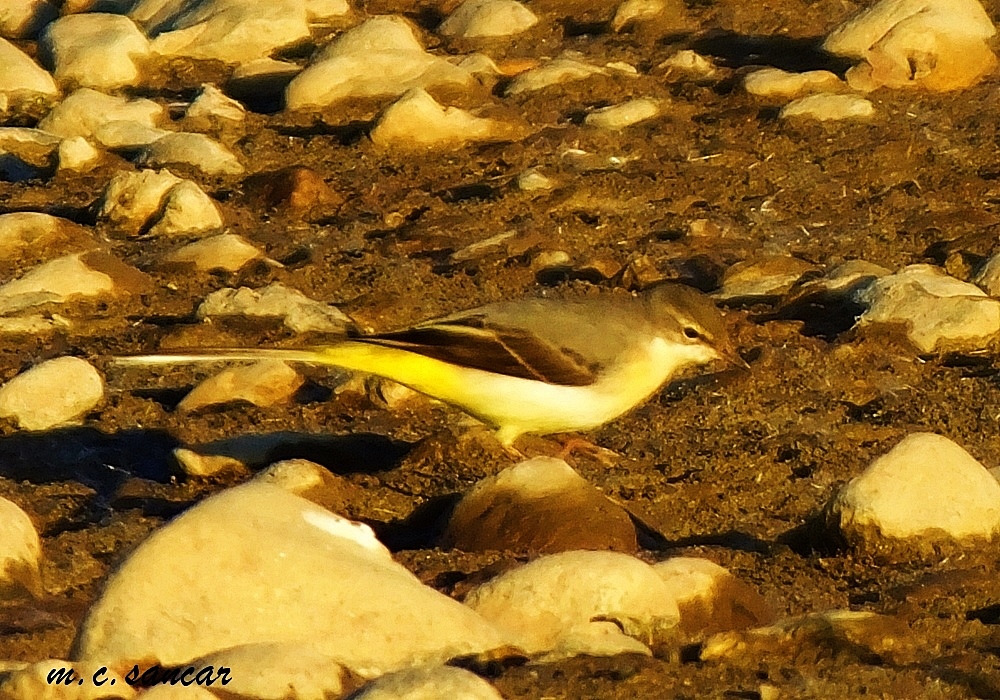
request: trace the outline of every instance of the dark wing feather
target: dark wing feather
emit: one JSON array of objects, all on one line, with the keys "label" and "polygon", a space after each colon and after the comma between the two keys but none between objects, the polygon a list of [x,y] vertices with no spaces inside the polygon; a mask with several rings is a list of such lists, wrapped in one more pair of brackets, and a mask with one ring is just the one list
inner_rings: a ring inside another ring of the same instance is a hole
[{"label": "dark wing feather", "polygon": [[466,367],[527,379],[568,386],[586,386],[596,381],[594,372],[577,353],[556,346],[523,329],[488,325],[481,315],[469,315],[457,320],[427,324],[404,330],[380,334],[361,336],[358,340],[375,344],[400,348],[435,359]]}]

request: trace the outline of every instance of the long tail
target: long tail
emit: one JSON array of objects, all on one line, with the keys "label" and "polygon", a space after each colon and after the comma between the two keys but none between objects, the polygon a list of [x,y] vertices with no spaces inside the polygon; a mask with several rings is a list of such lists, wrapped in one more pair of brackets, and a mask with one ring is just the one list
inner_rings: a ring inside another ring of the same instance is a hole
[{"label": "long tail", "polygon": [[330,364],[324,357],[323,348],[284,349],[280,348],[199,348],[191,352],[181,351],[131,356],[117,356],[111,359],[115,365],[130,366],[165,365],[228,361],[274,359],[283,361],[316,364]]}]

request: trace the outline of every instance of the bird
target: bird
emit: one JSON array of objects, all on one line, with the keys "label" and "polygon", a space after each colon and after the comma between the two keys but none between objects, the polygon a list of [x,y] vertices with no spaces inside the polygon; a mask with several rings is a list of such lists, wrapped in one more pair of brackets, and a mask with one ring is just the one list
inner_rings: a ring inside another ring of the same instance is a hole
[{"label": "bird", "polygon": [[495,429],[499,442],[507,449],[521,436],[585,431],[605,424],[647,400],[682,369],[721,361],[730,366],[747,367],[730,340],[722,315],[709,296],[681,283],[663,283],[633,295],[598,295],[572,299],[526,297],[485,305],[389,332],[366,334],[354,331],[328,344],[301,348],[217,348],[117,357],[117,364],[144,365],[231,360],[274,359],[360,371],[386,378],[460,409]]}]

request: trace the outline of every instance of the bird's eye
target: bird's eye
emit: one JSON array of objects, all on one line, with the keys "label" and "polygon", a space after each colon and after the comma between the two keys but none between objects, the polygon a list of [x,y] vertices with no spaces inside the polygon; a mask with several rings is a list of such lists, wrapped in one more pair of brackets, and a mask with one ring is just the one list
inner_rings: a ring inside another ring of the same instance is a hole
[{"label": "bird's eye", "polygon": [[698,339],[700,336],[700,334],[696,328],[688,326],[690,327],[684,327],[683,332],[686,337],[690,339]]}]

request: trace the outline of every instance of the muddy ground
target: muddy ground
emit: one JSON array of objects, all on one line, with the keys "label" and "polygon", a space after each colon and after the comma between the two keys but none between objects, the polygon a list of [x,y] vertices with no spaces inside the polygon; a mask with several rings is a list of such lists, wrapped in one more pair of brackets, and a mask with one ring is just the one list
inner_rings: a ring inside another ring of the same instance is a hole
[{"label": "muddy ground", "polygon": [[[67,335],[0,339],[0,378],[4,381],[41,359],[69,353],[92,359],[108,372],[109,396],[82,426],[31,435],[4,423],[0,440],[0,491],[33,516],[44,538],[44,600],[7,603],[0,627],[0,659],[66,657],[78,623],[111,567],[154,528],[198,499],[247,478],[245,473],[203,482],[183,478],[169,450],[256,435],[288,434],[264,460],[299,455],[319,461],[361,488],[344,513],[372,524],[416,575],[445,592],[459,594],[466,579],[516,554],[473,555],[433,549],[433,523],[451,495],[510,464],[510,458],[449,407],[416,402],[391,411],[368,395],[335,391],[341,376],[314,369],[295,403],[267,408],[238,405],[186,416],[171,409],[208,369],[124,370],[108,367],[106,356],[192,344],[285,345],[300,341],[278,323],[198,323],[192,312],[208,292],[227,286],[260,287],[276,280],[341,307],[363,324],[377,329],[521,294],[581,294],[637,282],[614,271],[628,265],[712,291],[730,264],[788,254],[821,268],[858,257],[893,269],[915,262],[937,262],[961,277],[996,244],[1000,216],[1000,76],[956,94],[878,91],[873,121],[828,124],[778,121],[777,107],[743,94],[738,79],[752,65],[843,68],[815,52],[815,40],[861,6],[844,0],[691,1],[669,25],[612,35],[606,4],[545,0],[532,5],[544,21],[524,36],[480,46],[498,61],[551,56],[573,49],[595,64],[621,60],[638,67],[639,76],[609,75],[495,102],[500,113],[522,117],[536,129],[523,142],[478,146],[441,154],[397,154],[378,151],[364,136],[370,105],[303,117],[260,111],[229,141],[254,174],[298,163],[316,170],[345,201],[304,211],[276,208],[245,180],[195,177],[223,206],[230,229],[250,239],[285,267],[258,264],[235,274],[194,274],[153,269],[151,262],[177,242],[126,240],[97,227],[115,254],[153,275],[153,291],[118,302],[59,310],[81,321]],[[581,660],[497,669],[493,680],[506,697],[633,698],[757,698],[766,684],[786,698],[1000,698],[1000,554],[995,547],[943,558],[889,563],[845,552],[809,549],[794,535],[843,483],[913,430],[946,434],[991,468],[1000,465],[997,356],[921,358],[896,337],[847,331],[851,319],[828,310],[800,319],[775,319],[773,304],[729,309],[727,318],[750,369],[679,380],[626,416],[586,436],[621,456],[610,468],[580,455],[573,464],[585,477],[632,510],[656,532],[649,560],[680,554],[708,557],[760,590],[781,616],[839,608],[890,614],[907,626],[915,652],[898,658],[835,647],[747,657],[743,662],[701,663],[688,654]],[[91,205],[122,159],[88,175],[0,184],[1,211],[46,210],[92,225]],[[582,127],[584,111],[635,96],[669,97],[667,114],[618,134]],[[201,81],[225,76],[219,65],[175,65],[141,93],[166,103],[190,98]],[[701,79],[656,68],[679,48],[694,48],[722,66],[717,76]],[[402,13],[429,29],[442,17],[437,6],[382,0],[367,4],[368,13]],[[528,167],[538,167],[560,182],[552,193],[521,193],[513,180]],[[570,271],[546,273],[532,263],[543,250],[565,250],[575,262]],[[620,164],[587,170],[561,156],[572,147]],[[472,257],[453,252],[507,230],[517,235]],[[707,236],[690,234],[697,220],[708,221]],[[441,44],[437,52],[465,52],[469,46]],[[303,63],[311,46],[288,52]]]}]

